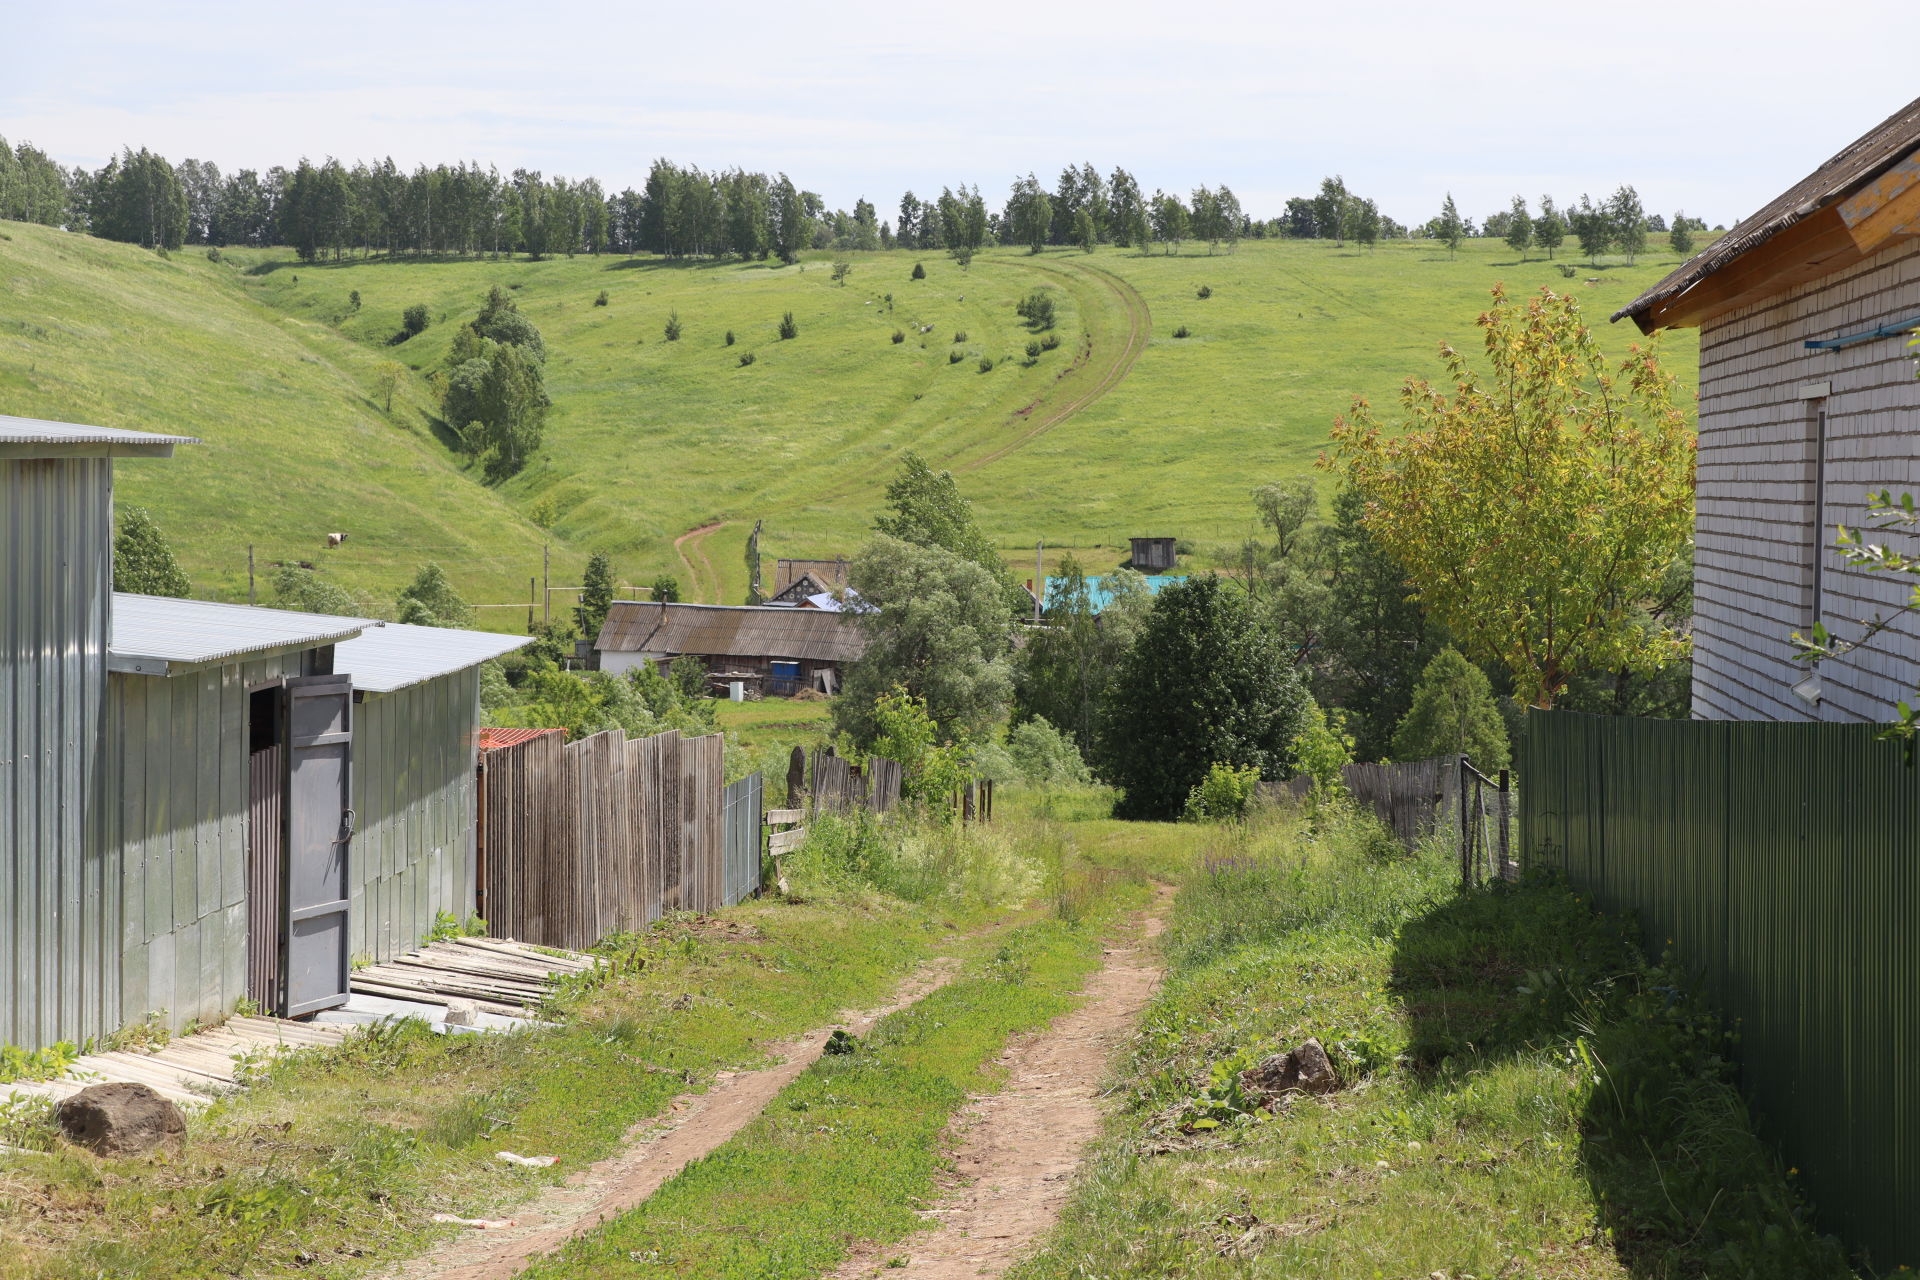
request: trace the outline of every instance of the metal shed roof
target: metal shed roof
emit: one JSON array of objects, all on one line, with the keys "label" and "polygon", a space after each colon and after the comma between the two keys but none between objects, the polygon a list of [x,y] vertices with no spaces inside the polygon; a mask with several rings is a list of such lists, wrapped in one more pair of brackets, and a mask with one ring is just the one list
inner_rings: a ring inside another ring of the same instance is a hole
[{"label": "metal shed roof", "polygon": [[108,667],[111,671],[149,675],[171,675],[178,670],[239,657],[322,646],[347,639],[378,623],[369,620],[203,601],[114,593]]},{"label": "metal shed roof", "polygon": [[794,659],[823,662],[848,662],[858,658],[866,646],[866,633],[850,621],[850,614],[774,606],[727,606],[642,602],[614,602],[595,645],[601,651],[661,654]]},{"label": "metal shed roof", "polygon": [[0,414],[0,457],[123,456],[170,456],[175,445],[199,443],[197,438],[156,434],[113,428],[39,420]]},{"label": "metal shed roof", "polygon": [[355,690],[378,693],[391,692],[480,664],[531,643],[529,637],[447,628],[390,623],[370,625],[356,637],[342,642],[335,651],[334,671],[352,675]]}]

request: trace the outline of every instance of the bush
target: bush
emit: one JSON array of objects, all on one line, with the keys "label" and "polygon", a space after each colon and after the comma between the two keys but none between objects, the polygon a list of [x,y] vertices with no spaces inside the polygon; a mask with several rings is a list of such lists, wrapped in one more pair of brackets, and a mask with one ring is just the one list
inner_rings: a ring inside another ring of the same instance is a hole
[{"label": "bush", "polygon": [[414,336],[424,331],[430,325],[430,315],[428,307],[423,304],[413,304],[403,311],[402,330],[409,337]]},{"label": "bush", "polygon": [[207,261],[217,263],[221,261],[223,256],[221,250],[216,247],[211,247],[206,252]]},{"label": "bush", "polygon": [[[358,289],[350,291],[349,302],[350,310],[357,311],[362,307],[362,299]],[[217,249],[209,252],[217,253]]]},{"label": "bush", "polygon": [[739,365],[743,367],[751,365],[755,363],[756,357],[754,353],[749,351],[741,354],[739,358]]},{"label": "bush", "polygon": [[1061,344],[1061,340],[1056,333],[1048,333],[1041,339],[1039,344],[1042,350],[1051,351],[1058,348]]},{"label": "bush", "polygon": [[1556,264],[1560,274],[1563,278],[1571,279],[1577,277],[1577,270],[1574,266],[1564,263]]},{"label": "bush", "polygon": [[724,345],[729,346],[735,345],[736,338],[734,331],[730,329],[724,333]]},{"label": "bush", "polygon": [[1237,766],[1217,762],[1210,766],[1202,780],[1191,788],[1188,794],[1183,815],[1189,821],[1237,821],[1246,815],[1260,780],[1257,766]]},{"label": "bush", "polygon": [[852,263],[845,261],[835,261],[832,265],[830,277],[835,284],[844,287],[845,279],[850,273],[852,269]]},{"label": "bush", "polygon": [[963,269],[969,267],[973,256],[973,251],[970,247],[960,246],[950,250],[950,254]]},{"label": "bush", "polygon": [[1511,749],[1488,676],[1450,645],[1434,656],[1419,677],[1414,690],[1412,704],[1395,733],[1394,752],[1400,760],[1418,760],[1440,755],[1467,754],[1483,772],[1507,768]]},{"label": "bush", "polygon": [[1041,343],[1037,340],[1029,340],[1025,347],[1025,352],[1029,360],[1037,360],[1042,350]]},{"label": "bush", "polygon": [[1016,305],[1016,313],[1028,320],[1032,328],[1036,330],[1051,329],[1055,323],[1055,305],[1051,295],[1043,291],[1036,290]]},{"label": "bush", "polygon": [[958,349],[952,349],[949,353],[949,365],[961,363],[965,358],[965,352]]},{"label": "bush", "polygon": [[1013,727],[1008,734],[1007,751],[1019,776],[1026,782],[1037,785],[1060,784],[1085,784],[1091,781],[1090,773],[1071,735],[1056,728],[1044,718],[1037,716]]},{"label": "bush", "polygon": [[603,289],[597,295],[592,304],[596,307],[606,307],[609,303],[609,295],[607,291]]},{"label": "bush", "polygon": [[674,603],[680,601],[680,592],[676,577],[669,574],[663,574],[656,577],[651,584],[650,599],[656,602]]},{"label": "bush", "polygon": [[992,372],[995,367],[995,362],[990,356],[982,356],[978,363],[978,371],[983,374]]},{"label": "bush", "polygon": [[1177,339],[1184,339],[1191,336],[1191,331],[1188,326],[1182,324],[1173,331],[1172,336]]},{"label": "bush", "polygon": [[1197,298],[1204,300],[1210,298],[1212,294],[1211,286],[1203,285],[1197,291]]},{"label": "bush", "polygon": [[664,327],[664,335],[666,340],[670,342],[679,340],[682,332],[682,325],[676,311],[671,313]]},{"label": "bush", "polygon": [[911,279],[916,280],[921,280],[926,278],[926,272],[923,264],[917,261],[911,272]]},{"label": "bush", "polygon": [[798,329],[792,312],[784,312],[779,327],[779,339],[784,340],[789,340],[797,337]]},{"label": "bush", "polygon": [[893,344],[902,344],[905,339],[905,332],[899,329],[895,329],[891,335],[891,340]]},{"label": "bush", "polygon": [[956,345],[968,342],[968,333],[963,330],[956,330],[953,341]]}]

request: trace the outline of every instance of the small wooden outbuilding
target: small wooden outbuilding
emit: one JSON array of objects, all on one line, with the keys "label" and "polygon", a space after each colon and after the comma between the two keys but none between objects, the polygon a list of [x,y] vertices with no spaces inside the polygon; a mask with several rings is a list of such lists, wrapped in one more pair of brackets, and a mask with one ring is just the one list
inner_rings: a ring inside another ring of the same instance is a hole
[{"label": "small wooden outbuilding", "polygon": [[761,692],[781,697],[804,691],[837,693],[843,668],[866,650],[866,635],[849,612],[781,606],[728,606],[643,602],[614,602],[595,644],[601,670],[618,673],[646,662],[664,664],[686,654],[701,658],[716,681],[736,680],[756,684]]},{"label": "small wooden outbuilding", "polygon": [[1175,538],[1169,537],[1131,538],[1130,568],[1145,574],[1163,574],[1173,569],[1177,562],[1177,543]]}]

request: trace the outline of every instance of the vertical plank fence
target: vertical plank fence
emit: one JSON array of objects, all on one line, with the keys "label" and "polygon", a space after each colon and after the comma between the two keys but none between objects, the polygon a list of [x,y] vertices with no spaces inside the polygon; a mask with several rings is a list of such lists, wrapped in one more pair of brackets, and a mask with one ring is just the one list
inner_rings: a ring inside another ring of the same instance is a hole
[{"label": "vertical plank fence", "polygon": [[729,812],[756,814],[760,782],[758,774],[729,789],[723,786],[723,740],[718,734],[688,739],[675,732],[630,741],[617,729],[568,744],[554,734],[482,752],[484,914],[494,935],[550,946],[584,948],[617,931],[643,926],[669,910],[712,910],[748,895],[758,887],[758,825],[750,837],[751,853],[730,834]]}]

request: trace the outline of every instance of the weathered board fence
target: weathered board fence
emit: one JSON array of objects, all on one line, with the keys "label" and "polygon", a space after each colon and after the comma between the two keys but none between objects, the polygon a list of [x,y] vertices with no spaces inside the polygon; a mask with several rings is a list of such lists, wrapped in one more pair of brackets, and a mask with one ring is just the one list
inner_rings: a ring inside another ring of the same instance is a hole
[{"label": "weathered board fence", "polygon": [[554,734],[481,753],[481,912],[494,935],[549,946],[584,949],[611,933],[647,924],[668,910],[715,910],[755,891],[759,875],[758,787],[724,788],[721,736],[687,738],[673,732],[631,741],[617,729],[567,744]]},{"label": "weathered board fence", "polygon": [[1825,1229],[1870,1250],[1876,1274],[1920,1264],[1920,1056],[1920,961],[1915,958],[1912,927],[1920,915],[1920,772],[1904,764],[1900,744],[1878,741],[1872,725],[1653,720],[1529,712],[1521,796],[1522,863],[1555,869],[1604,909],[1636,916],[1651,954],[1670,952],[1740,1035],[1736,1051],[1741,1080],[1765,1131],[1798,1169]]},{"label": "weathered board fence", "polygon": [[[1409,849],[1439,829],[1458,831],[1458,803],[1466,766],[1462,756],[1444,755],[1417,761],[1382,763],[1352,763],[1341,767],[1342,782],[1358,804],[1370,809]],[[1262,784],[1269,793],[1303,799],[1311,788],[1311,777],[1302,774],[1286,782]]]},{"label": "weathered board fence", "polygon": [[843,812],[857,807],[884,814],[896,807],[901,800],[902,772],[899,762],[883,757],[871,757],[864,771],[838,756],[829,748],[817,748],[811,753],[807,791],[815,808]]}]

